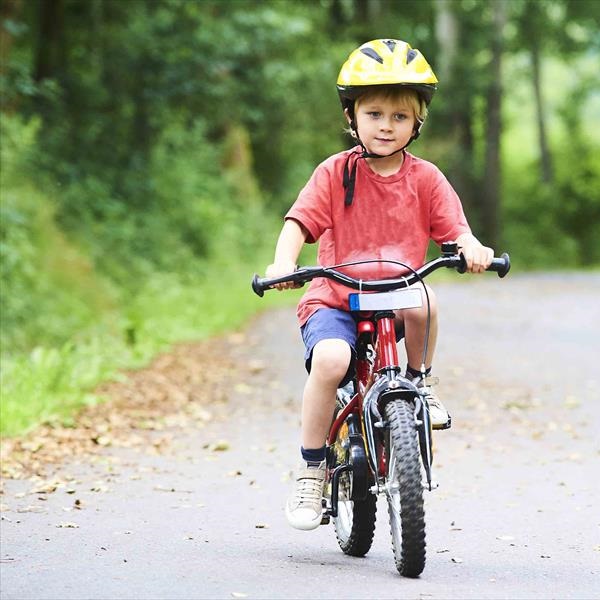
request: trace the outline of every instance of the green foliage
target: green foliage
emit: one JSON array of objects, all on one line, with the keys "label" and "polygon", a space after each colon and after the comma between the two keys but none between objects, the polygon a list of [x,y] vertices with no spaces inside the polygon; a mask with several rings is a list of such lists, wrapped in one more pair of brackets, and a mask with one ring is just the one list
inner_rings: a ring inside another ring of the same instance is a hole
[{"label": "green foliage", "polygon": [[52,198],[42,192],[24,178],[19,182],[18,175],[19,169],[27,170],[27,155],[31,152],[38,124],[35,120],[24,126],[19,120],[3,116],[1,121],[2,145],[2,173],[0,181],[2,192],[0,211],[0,284],[3,292],[0,301],[3,341],[12,349],[27,347],[40,343],[62,343],[70,336],[76,333],[81,322],[93,321],[97,313],[110,314],[114,301],[114,291],[107,281],[93,272],[92,264],[69,240],[54,222],[54,204]]},{"label": "green foliage", "polygon": [[[39,123],[2,115],[2,218],[1,222],[2,352],[2,433],[13,434],[51,417],[64,416],[95,398],[89,393],[97,383],[117,375],[120,369],[139,365],[177,341],[202,338],[237,326],[253,312],[273,302],[294,300],[274,294],[259,303],[248,286],[251,272],[265,269],[279,222],[261,208],[255,182],[243,164],[237,168],[235,182],[238,195],[233,192],[231,178],[219,166],[223,159],[217,146],[206,143],[200,122],[186,129],[174,122],[159,138],[152,155],[150,184],[155,191],[143,211],[130,210],[110,193],[107,185],[93,177],[62,187],[46,175],[44,191],[27,179],[38,150],[34,140]],[[96,203],[76,202],[92,194]],[[247,155],[242,136],[237,148]]]}]

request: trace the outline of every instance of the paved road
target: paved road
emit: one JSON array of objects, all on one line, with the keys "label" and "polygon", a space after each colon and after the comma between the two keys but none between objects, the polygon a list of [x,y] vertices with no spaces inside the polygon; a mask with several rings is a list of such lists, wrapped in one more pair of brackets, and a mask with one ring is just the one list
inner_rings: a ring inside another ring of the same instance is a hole
[{"label": "paved road", "polygon": [[453,430],[436,434],[436,477],[441,487],[426,496],[428,560],[420,580],[404,580],[394,571],[385,506],[380,502],[375,542],[366,559],[348,558],[338,550],[331,525],[312,532],[298,532],[287,527],[282,508],[290,486],[290,468],[295,465],[299,432],[299,390],[302,386],[301,349],[291,310],[264,313],[246,331],[227,340],[233,357],[248,365],[243,373],[232,369],[227,375],[228,400],[205,403],[211,418],[203,428],[170,428],[173,437],[167,452],[146,452],[107,448],[100,458],[85,464],[75,461],[55,467],[71,479],[52,494],[31,493],[32,482],[10,480],[5,484],[1,555],[1,597],[6,599],[157,598],[600,598],[600,370],[600,275],[562,274],[521,277],[513,274],[502,281],[488,275],[459,284],[439,283],[436,288],[442,307],[442,332],[436,365],[441,381],[439,390],[453,414]]}]

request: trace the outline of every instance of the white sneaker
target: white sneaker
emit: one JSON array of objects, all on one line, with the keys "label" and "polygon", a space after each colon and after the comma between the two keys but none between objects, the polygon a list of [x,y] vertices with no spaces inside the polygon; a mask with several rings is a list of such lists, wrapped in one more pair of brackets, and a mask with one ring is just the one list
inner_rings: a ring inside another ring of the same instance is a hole
[{"label": "white sneaker", "polygon": [[418,382],[417,387],[424,389],[429,408],[430,418],[433,429],[448,429],[451,425],[451,417],[439,398],[432,390],[430,386],[435,385],[439,382],[438,377],[433,377],[427,376],[424,381]]},{"label": "white sneaker", "polygon": [[432,394],[427,396],[429,407],[431,423],[433,429],[445,429],[450,427],[450,416],[447,410],[439,399],[435,394],[431,393]]},{"label": "white sneaker", "polygon": [[321,524],[322,516],[322,500],[326,469],[324,459],[318,467],[309,467],[303,462],[296,479],[296,487],[293,493],[287,501],[285,511],[287,520],[292,527],[302,530],[310,530],[315,529]]}]

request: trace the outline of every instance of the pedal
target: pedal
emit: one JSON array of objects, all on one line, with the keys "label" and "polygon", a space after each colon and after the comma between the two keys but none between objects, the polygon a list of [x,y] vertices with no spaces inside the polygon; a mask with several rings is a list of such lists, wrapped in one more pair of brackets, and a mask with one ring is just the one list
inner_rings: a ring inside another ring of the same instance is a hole
[{"label": "pedal", "polygon": [[422,481],[422,486],[424,490],[432,491],[438,488],[439,484],[436,482],[432,481],[430,486],[427,481]]},{"label": "pedal", "polygon": [[441,425],[432,425],[432,429],[435,430],[443,430],[450,429],[452,420],[450,416],[449,415],[448,421],[445,423]]}]

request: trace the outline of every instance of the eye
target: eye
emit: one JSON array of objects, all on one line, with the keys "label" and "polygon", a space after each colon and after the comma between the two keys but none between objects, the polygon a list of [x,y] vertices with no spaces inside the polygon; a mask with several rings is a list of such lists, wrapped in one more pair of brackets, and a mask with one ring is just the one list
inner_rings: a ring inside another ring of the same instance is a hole
[{"label": "eye", "polygon": [[379,118],[381,115],[382,114],[378,111],[370,111],[366,114],[373,118]]},{"label": "eye", "polygon": [[408,117],[409,116],[405,113],[396,113],[394,116],[395,119],[399,121],[402,121],[407,119]]}]

